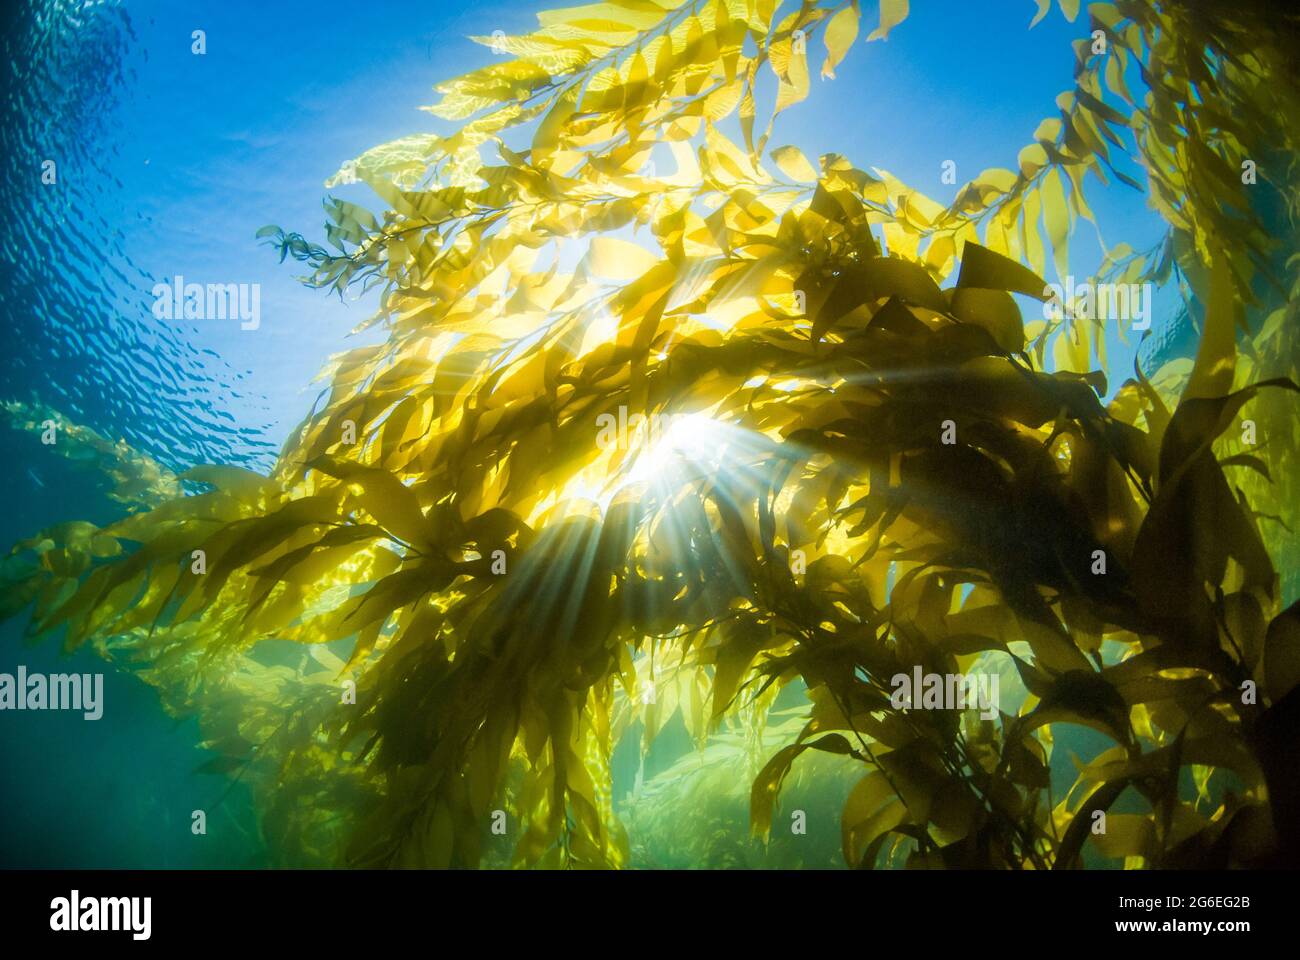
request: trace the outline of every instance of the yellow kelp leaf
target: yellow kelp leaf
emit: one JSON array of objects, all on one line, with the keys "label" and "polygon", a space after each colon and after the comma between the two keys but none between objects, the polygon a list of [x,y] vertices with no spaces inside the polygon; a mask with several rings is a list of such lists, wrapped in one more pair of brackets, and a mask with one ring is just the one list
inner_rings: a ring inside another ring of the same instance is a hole
[{"label": "yellow kelp leaf", "polygon": [[763,169],[752,164],[747,154],[736,146],[711,123],[706,125],[705,132],[706,145],[701,152],[701,158],[707,162],[709,173],[724,183],[731,184],[738,182],[753,182],[766,183],[771,181],[771,176]]},{"label": "yellow kelp leaf", "polygon": [[818,172],[796,146],[782,146],[771,151],[771,156],[781,171],[794,180],[804,182],[816,182],[818,178]]},{"label": "yellow kelp leaf", "polygon": [[1040,226],[1041,212],[1041,192],[1037,190],[1026,191],[1024,199],[1024,216],[1020,223],[1025,257],[1031,267],[1040,276],[1046,273],[1046,258]]},{"label": "yellow kelp leaf", "polygon": [[1020,311],[1011,295],[1003,290],[992,290],[969,287],[959,287],[949,291],[952,314],[963,322],[974,324],[987,330],[1001,349],[1008,353],[1017,353],[1024,349],[1025,339]]},{"label": "yellow kelp leaf", "polygon": [[1209,290],[1206,305],[1204,326],[1193,369],[1182,395],[1183,399],[1221,397],[1231,393],[1234,378],[1236,357],[1234,312],[1235,308],[1235,285],[1231,269],[1224,254],[1216,248],[1209,273]]},{"label": "yellow kelp leaf", "polygon": [[[790,52],[788,62],[788,72],[780,79],[774,115],[781,113],[790,106],[806,99],[810,90],[810,78],[808,68],[806,51],[801,48]],[[772,61],[775,65],[775,56]],[[787,41],[786,46],[791,47]]]},{"label": "yellow kelp leaf", "polygon": [[1104,76],[1108,87],[1111,92],[1119,96],[1132,107],[1136,107],[1137,105],[1124,80],[1124,74],[1127,58],[1122,49],[1116,51],[1120,56],[1107,56]]},{"label": "yellow kelp leaf", "polygon": [[1085,168],[1077,164],[1066,167],[1071,189],[1070,197],[1073,205],[1078,215],[1096,224],[1096,220],[1085,198],[1083,191],[1083,180]]},{"label": "yellow kelp leaf", "polygon": [[866,261],[862,266],[871,296],[875,298],[898,296],[912,304],[940,312],[945,311],[948,305],[945,297],[927,270],[918,263],[895,257],[880,257]]},{"label": "yellow kelp leaf", "polygon": [[895,220],[889,220],[882,224],[882,228],[889,254],[913,260],[917,255],[921,238],[918,232]]},{"label": "yellow kelp leaf", "polygon": [[972,242],[966,242],[961,251],[962,263],[957,286],[999,290],[1020,293],[1042,300],[1047,300],[1046,285],[1040,276],[1014,260]]},{"label": "yellow kelp leaf", "polygon": [[668,5],[630,0],[615,0],[615,1],[539,11],[537,17],[540,26],[574,25],[589,30],[601,30],[637,32],[653,27],[663,19]]},{"label": "yellow kelp leaf", "polygon": [[573,86],[557,99],[539,126],[533,139],[533,155],[534,163],[539,163],[550,156],[560,144],[561,135],[566,125],[575,113],[577,105],[578,89]]},{"label": "yellow kelp leaf", "polygon": [[615,67],[607,67],[594,74],[585,86],[581,101],[582,112],[604,112],[620,106],[622,95],[622,77]]},{"label": "yellow kelp leaf", "polygon": [[991,168],[983,171],[973,180],[964,186],[953,203],[953,209],[975,212],[986,208],[1012,190],[1019,178],[1013,171],[1002,168]]},{"label": "yellow kelp leaf", "polygon": [[1053,357],[1055,369],[1080,373],[1087,372],[1089,365],[1088,360],[1090,347],[1089,326],[1083,323],[1065,325],[1054,341]]},{"label": "yellow kelp leaf", "polygon": [[782,785],[794,761],[809,745],[805,743],[794,743],[783,748],[775,754],[763,768],[753,782],[751,790],[750,812],[751,830],[755,836],[766,838],[770,832],[775,805]]},{"label": "yellow kelp leaf", "polygon": [[683,141],[672,141],[668,145],[676,165],[676,170],[671,176],[659,177],[660,183],[677,186],[695,186],[699,184],[701,179],[701,174],[696,153],[688,143]]},{"label": "yellow kelp leaf", "polygon": [[429,134],[408,136],[368,150],[359,157],[347,163],[323,185],[328,189],[360,179],[366,181],[385,179],[404,187],[411,187],[420,181],[443,140],[437,136]]},{"label": "yellow kelp leaf", "polygon": [[715,90],[706,97],[704,103],[704,116],[711,123],[722,120],[732,112],[740,101],[745,88],[744,77],[739,77]]},{"label": "yellow kelp leaf", "polygon": [[868,36],[867,40],[886,39],[890,31],[907,17],[909,12],[909,0],[881,0],[880,7],[880,25]]},{"label": "yellow kelp leaf", "polygon": [[821,70],[822,77],[834,77],[834,69],[844,58],[858,34],[860,14],[856,4],[842,9],[832,17],[826,28],[824,40],[828,53]]},{"label": "yellow kelp leaf", "polygon": [[626,75],[622,77],[623,95],[622,110],[626,113],[630,113],[645,103],[654,94],[654,88],[649,82],[649,68],[645,57],[638,51],[629,61],[626,66]]},{"label": "yellow kelp leaf", "polygon": [[1064,283],[1069,271],[1068,258],[1068,240],[1070,229],[1070,216],[1065,194],[1057,169],[1051,168],[1044,176],[1041,190],[1045,222],[1049,241],[1053,252],[1054,264],[1058,277]]},{"label": "yellow kelp leaf", "polygon": [[874,865],[862,863],[864,854],[877,838],[900,823],[906,812],[902,805],[898,803],[885,775],[878,770],[872,770],[854,786],[845,802],[841,815],[842,850],[846,864],[851,868]]},{"label": "yellow kelp leaf", "polygon": [[423,547],[430,546],[430,530],[415,492],[387,471],[354,463],[332,456],[323,456],[313,461],[311,467],[360,488],[359,503],[392,535],[407,542]]},{"label": "yellow kelp leaf", "polygon": [[952,235],[946,233],[933,236],[926,250],[925,263],[937,276],[942,277],[946,276],[951,265],[955,258],[956,241]]},{"label": "yellow kelp leaf", "polygon": [[205,465],[192,468],[180,475],[178,479],[193,481],[212,485],[222,492],[247,503],[255,504],[283,493],[278,485],[256,472],[232,466],[216,465]]},{"label": "yellow kelp leaf", "polygon": [[597,276],[625,281],[639,278],[659,263],[659,258],[648,250],[634,243],[616,238],[603,236],[593,238],[584,262],[591,273]]},{"label": "yellow kelp leaf", "polygon": [[1046,151],[1040,143],[1033,143],[1023,147],[1018,156],[1018,163],[1021,174],[1025,179],[1031,179],[1049,163],[1049,158]]}]

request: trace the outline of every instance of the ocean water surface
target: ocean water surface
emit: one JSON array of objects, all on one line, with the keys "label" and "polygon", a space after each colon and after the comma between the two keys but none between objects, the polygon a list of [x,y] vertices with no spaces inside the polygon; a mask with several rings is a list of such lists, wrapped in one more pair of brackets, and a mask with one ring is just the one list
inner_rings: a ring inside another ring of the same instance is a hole
[{"label": "ocean water surface", "polygon": [[[440,122],[415,108],[434,101],[433,83],[479,66],[493,54],[466,36],[526,31],[540,5],[524,2],[318,4],[314,3],[9,0],[0,41],[0,154],[0,411],[0,539],[9,544],[73,517],[103,524],[122,514],[93,455],[65,457],[42,443],[33,424],[55,415],[177,470],[205,462],[268,470],[283,439],[310,409],[321,385],[310,382],[330,354],[360,342],[347,334],[377,306],[374,294],[355,303],[306,288],[255,234],[268,223],[320,240],[325,180],[368,147],[415,132],[438,131]],[[36,867],[244,866],[267,862],[248,793],[239,783],[203,773],[196,721],[166,717],[151,689],[126,673],[108,672],[103,693],[112,720],[87,721],[72,713],[10,713],[0,719],[0,865]],[[1062,49],[1080,30],[1055,13],[1029,33],[1033,4],[1001,0],[986,4],[918,4],[906,30],[858,52],[780,127],[780,140],[895,172],[943,202],[956,190],[940,181],[941,162],[951,159],[963,173],[1007,165],[1072,79]],[[153,290],[177,280],[258,289],[257,321],[159,317]],[[21,619],[0,624],[0,670],[101,672],[103,663],[87,650],[64,657],[55,641],[24,637]],[[1136,196],[1118,187],[1096,193],[1093,205],[1135,245],[1158,238],[1162,222]],[[617,758],[616,782],[626,788],[681,759],[690,743],[669,735],[643,768],[634,756]],[[1112,385],[1129,375],[1134,347],[1115,340],[1111,349]],[[209,810],[209,843],[191,843],[187,824],[192,809]],[[1080,237],[1073,269],[1081,278],[1098,264],[1101,254]],[[1156,305],[1156,328],[1173,330],[1179,304],[1163,292]],[[351,184],[331,193],[382,210],[364,187]],[[641,851],[648,865],[681,865],[670,851]],[[841,796],[816,799],[837,811]]]}]

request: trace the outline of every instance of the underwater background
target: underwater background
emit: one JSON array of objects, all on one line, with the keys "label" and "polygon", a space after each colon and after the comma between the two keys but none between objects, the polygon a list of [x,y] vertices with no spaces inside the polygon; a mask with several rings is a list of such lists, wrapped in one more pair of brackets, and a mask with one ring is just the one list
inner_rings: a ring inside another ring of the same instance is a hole
[{"label": "underwater background", "polygon": [[[318,235],[324,180],[367,147],[442,123],[413,109],[430,98],[433,82],[470,70],[487,55],[465,36],[527,30],[539,6],[529,3],[253,3],[10,1],[4,7],[0,112],[0,344],[0,540],[11,543],[72,517],[104,525],[122,514],[94,457],[66,458],[43,446],[28,424],[49,409],[111,441],[121,440],[173,470],[210,462],[268,470],[281,443],[310,408],[321,385],[310,382],[330,354],[378,334],[347,335],[376,306],[305,288],[254,233],[267,223]],[[105,717],[89,723],[73,712],[7,713],[0,717],[0,867],[242,867],[268,863],[248,790],[229,776],[206,773],[196,722],[168,719],[153,690],[126,673],[105,671]],[[1055,12],[1005,50],[1007,22],[1027,25],[1033,5],[1019,0],[918,4],[907,29],[843,65],[829,92],[785,119],[784,137],[812,156],[831,149],[888,168],[946,202],[957,189],[939,184],[938,157],[969,171],[996,165],[1029,134],[1072,74],[1060,51],[1080,30]],[[749,839],[746,777],[717,765],[699,777],[736,782],[734,791],[690,787],[665,798],[639,788],[659,773],[704,766],[684,728],[668,728],[642,763],[632,739],[614,761],[615,795],[631,835],[634,866],[842,866],[836,830],[797,845],[776,837],[768,848]],[[151,312],[153,284],[180,275],[196,282],[260,284],[261,326],[243,331],[236,320],[159,320]],[[105,666],[88,648],[62,657],[57,643],[24,638],[21,618],[0,623],[0,670],[100,672]],[[1092,194],[1100,217],[1139,248],[1158,239],[1164,224],[1135,194],[1116,186]],[[1160,293],[1144,367],[1188,351],[1185,316],[1172,293]],[[852,782],[803,796],[796,781],[784,801],[834,821]],[[1096,751],[1096,734],[1075,728],[1059,738],[1054,764]],[[1114,342],[1109,352],[1112,389],[1131,373],[1136,345]],[[858,88],[898,108],[856,112],[845,93]],[[209,811],[208,835],[197,842],[188,829],[191,809]],[[797,718],[803,708],[797,685],[788,687],[777,706]],[[1079,242],[1074,270],[1086,277],[1100,260]],[[376,207],[364,185],[344,185],[333,194]],[[999,53],[974,61],[954,54],[982,46]],[[205,30],[206,53],[190,52],[194,30]],[[57,182],[42,183],[42,162],[55,161]],[[683,824],[676,833],[652,826],[674,816]],[[639,844],[638,822],[659,841]]]}]

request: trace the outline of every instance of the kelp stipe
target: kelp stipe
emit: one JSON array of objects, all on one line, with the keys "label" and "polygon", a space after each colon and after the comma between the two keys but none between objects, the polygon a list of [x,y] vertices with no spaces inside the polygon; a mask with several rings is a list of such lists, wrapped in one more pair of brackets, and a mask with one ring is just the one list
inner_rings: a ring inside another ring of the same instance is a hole
[{"label": "kelp stipe", "polygon": [[[402,866],[628,866],[633,850],[610,788],[615,746],[638,729],[647,743],[677,713],[696,742],[745,772],[753,832],[771,832],[783,788],[810,760],[854,779],[841,811],[842,857],[849,866],[1071,868],[1096,855],[1136,866],[1237,866],[1296,862],[1300,607],[1285,609],[1271,555],[1296,556],[1287,528],[1296,504],[1295,259],[1279,255],[1250,188],[1274,191],[1294,241],[1297,87],[1272,9],[1128,2],[1090,5],[1094,39],[1076,44],[1077,82],[1009,170],[985,170],[945,208],[889,174],[768,144],[776,115],[808,96],[815,39],[829,77],[860,32],[855,4],[809,4],[777,18],[771,3],[615,1],[543,15],[538,33],[488,41],[514,57],[442,85],[434,115],[462,123],[451,136],[416,135],[369,151],[339,173],[368,183],[390,208],[379,217],[343,200],[327,202],[329,250],[271,226],[260,233],[325,288],[381,285],[384,342],[337,356],[321,404],[288,441],[271,476],[212,466],[176,478],[206,488],[100,529],[65,524],[19,546],[7,610],[34,601],[32,628],[137,664],[173,710],[199,714],[207,744],[260,786],[267,832],[286,862]],[[1123,136],[1132,136],[1169,235],[1151,252],[1112,247],[1095,282],[1184,282],[1195,296],[1202,330],[1195,359],[1126,381],[1107,404],[1102,322],[1066,308],[1025,324],[1016,295],[1045,300],[1048,257],[1063,276],[1088,174],[1122,179]],[[1019,705],[989,716],[897,698],[896,677],[996,676]],[[1087,725],[1113,742],[1055,791],[1049,759],[1058,724]],[[770,718],[781,689],[798,680],[812,706]],[[760,133],[761,72],[770,68],[778,85]],[[874,39],[902,26],[906,5],[889,2]],[[1139,98],[1126,85],[1131,62],[1153,86]],[[734,114],[740,143],[718,126]],[[1248,440],[1242,414],[1268,438]]]}]

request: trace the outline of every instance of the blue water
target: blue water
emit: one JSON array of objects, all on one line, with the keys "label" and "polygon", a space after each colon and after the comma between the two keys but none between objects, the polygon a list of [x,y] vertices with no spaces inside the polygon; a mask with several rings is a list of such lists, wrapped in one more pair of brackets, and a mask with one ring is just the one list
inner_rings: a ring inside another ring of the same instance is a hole
[{"label": "blue water", "polygon": [[[253,234],[271,222],[319,239],[324,180],[371,145],[442,126],[417,106],[435,102],[434,83],[482,64],[493,55],[466,35],[524,32],[539,4],[516,2],[332,4],[233,0],[219,4],[8,0],[0,46],[0,211],[0,400],[50,408],[114,441],[120,439],[175,470],[208,461],[268,469],[280,444],[316,398],[311,378],[376,303],[341,301],[304,287]],[[797,143],[809,157],[832,151],[892,172],[944,202],[957,190],[940,182],[941,161],[955,161],[960,183],[986,167],[1008,166],[1073,78],[1067,43],[1087,30],[1054,13],[1029,33],[1033,5],[1022,0],[975,3],[922,3],[886,43],[858,44],[834,81],[814,81],[814,96],[782,119],[771,145]],[[109,674],[104,695],[114,704],[111,723],[58,713],[4,714],[0,725],[0,866],[236,866],[265,860],[247,796],[219,780],[192,772],[204,761],[194,721],[170,721],[149,689],[128,675]],[[0,540],[7,544],[70,518],[106,523],[122,512],[96,470],[57,457],[33,436],[0,423]],[[152,287],[179,275],[197,283],[260,284],[261,324],[245,331],[237,320],[179,321],[154,317]],[[1112,235],[1142,249],[1159,237],[1161,223],[1127,187],[1095,188],[1089,201]],[[0,624],[0,669],[95,671],[100,665],[88,651],[62,661],[56,643],[25,644],[22,622]],[[1083,278],[1101,259],[1087,227],[1076,235],[1073,272]],[[210,809],[209,844],[190,843],[189,813]],[[1112,384],[1128,373],[1131,357],[1115,342]],[[349,200],[377,205],[363,185],[335,191]],[[204,30],[205,53],[193,53],[195,30]]]}]

